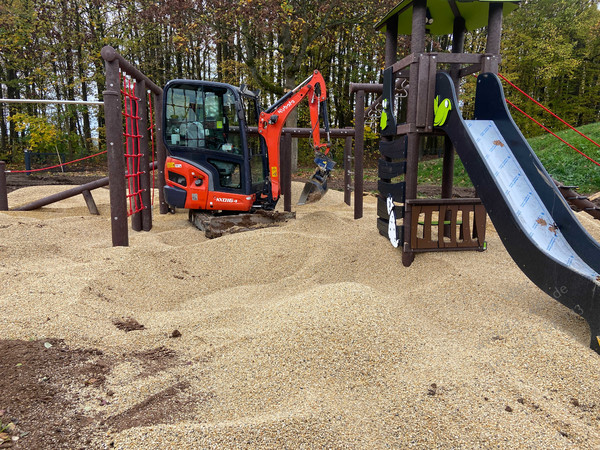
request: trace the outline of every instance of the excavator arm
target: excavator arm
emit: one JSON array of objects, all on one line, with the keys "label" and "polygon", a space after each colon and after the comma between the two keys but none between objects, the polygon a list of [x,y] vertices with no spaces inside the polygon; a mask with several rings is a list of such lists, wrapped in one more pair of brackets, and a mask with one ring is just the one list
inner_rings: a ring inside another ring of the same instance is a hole
[{"label": "excavator arm", "polygon": [[[280,176],[280,141],[284,125],[288,116],[302,101],[306,97],[309,104],[312,134],[312,144],[316,154],[315,161],[317,165],[317,170],[304,190],[299,203],[305,203],[310,193],[316,190],[321,197],[327,189],[326,180],[336,163],[327,156],[330,150],[329,125],[326,104],[326,91],[325,82],[320,72],[316,70],[308,78],[266,110],[261,113],[259,119],[259,133],[265,139],[269,164],[270,194],[272,202],[276,202],[281,193]],[[327,133],[327,142],[321,142],[319,120],[322,115],[324,126]]]}]

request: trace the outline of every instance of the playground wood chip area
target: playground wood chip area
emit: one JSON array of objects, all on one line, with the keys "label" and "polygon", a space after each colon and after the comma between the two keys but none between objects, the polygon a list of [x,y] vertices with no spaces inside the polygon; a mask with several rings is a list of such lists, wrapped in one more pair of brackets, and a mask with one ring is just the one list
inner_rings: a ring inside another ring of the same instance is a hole
[{"label": "playground wood chip area", "polygon": [[[341,192],[331,191],[318,203],[294,207],[298,218],[279,226],[209,240],[187,221],[187,211],[155,216],[151,232],[130,233],[130,247],[111,247],[108,189],[92,191],[101,216],[90,216],[81,195],[32,212],[0,212],[0,448],[371,448],[600,448],[600,356],[589,349],[589,330],[585,321],[534,286],[512,261],[490,223],[487,230],[488,251],[420,254],[409,268],[402,267],[400,252],[376,231],[376,197],[364,197],[364,218],[356,221]],[[9,206],[14,207],[59,191],[66,186],[30,186],[9,193]],[[600,223],[584,213],[576,214],[595,239],[600,240]],[[293,183],[293,200],[298,198],[303,185]]]}]

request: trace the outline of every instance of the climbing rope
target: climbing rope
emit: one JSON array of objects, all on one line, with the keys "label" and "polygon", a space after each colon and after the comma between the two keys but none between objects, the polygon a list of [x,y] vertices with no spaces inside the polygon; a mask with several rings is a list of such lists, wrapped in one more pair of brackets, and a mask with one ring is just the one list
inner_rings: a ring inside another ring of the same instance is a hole
[{"label": "climbing rope", "polygon": [[595,141],[575,128],[542,104],[526,93],[502,75],[498,74],[499,77],[512,87],[514,88],[523,95],[530,100],[564,124],[571,129],[586,139],[598,147],[600,147],[600,144]]},{"label": "climbing rope", "polygon": [[142,199],[142,191],[140,181],[141,170],[140,169],[140,160],[142,155],[140,149],[140,140],[141,136],[139,128],[139,124],[138,103],[140,99],[135,94],[136,81],[125,75],[123,81],[121,92],[123,97],[124,108],[122,114],[125,120],[125,154],[127,171],[125,175],[128,187],[128,192],[126,196],[129,202],[129,206],[128,217],[145,209]]},{"label": "climbing rope", "polygon": [[66,165],[92,158],[104,154],[108,151],[103,151],[95,154],[84,157],[74,160],[55,165],[42,168],[25,170],[6,170],[5,173],[26,173],[44,171],[50,170],[56,168],[62,167]]},{"label": "climbing rope", "polygon": [[[499,77],[512,87],[514,88],[530,100],[574,131],[600,148],[600,144],[599,144],[581,132],[561,118],[549,109],[540,103],[502,75],[498,74]],[[561,138],[545,126],[519,108],[513,103],[506,98],[507,105],[508,104],[546,131],[586,158],[590,161],[599,166],[600,166],[600,163],[592,158],[569,143],[565,140]]]}]

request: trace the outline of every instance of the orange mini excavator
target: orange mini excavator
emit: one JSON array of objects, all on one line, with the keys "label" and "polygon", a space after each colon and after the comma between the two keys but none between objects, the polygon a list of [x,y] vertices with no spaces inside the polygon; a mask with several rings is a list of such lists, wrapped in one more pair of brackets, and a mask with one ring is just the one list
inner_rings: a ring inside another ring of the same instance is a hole
[{"label": "orange mini excavator", "polygon": [[[207,81],[171,80],[164,89],[163,122],[164,138],[168,154],[165,170],[166,185],[164,190],[167,203],[172,207],[183,208],[212,215],[274,210],[281,193],[280,180],[280,139],[286,118],[306,96],[309,103],[313,145],[317,170],[305,187],[299,203],[305,203],[309,197],[318,197],[327,191],[327,177],[336,164],[328,155],[330,148],[325,83],[321,73],[315,70],[312,75],[266,110],[262,110],[259,104],[259,95],[243,86],[239,88],[227,84]],[[326,143],[320,143],[319,116],[322,116],[328,139]]]}]

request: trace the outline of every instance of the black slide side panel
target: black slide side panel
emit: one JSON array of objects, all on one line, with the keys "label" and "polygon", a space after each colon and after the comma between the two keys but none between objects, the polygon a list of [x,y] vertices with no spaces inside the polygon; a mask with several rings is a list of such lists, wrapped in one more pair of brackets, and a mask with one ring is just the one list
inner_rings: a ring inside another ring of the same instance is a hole
[{"label": "black slide side panel", "polygon": [[[543,291],[586,319],[591,329],[591,347],[600,354],[600,344],[595,336],[600,336],[600,291],[597,284],[555,260],[535,245],[524,231],[508,204],[504,194],[499,189],[493,176],[488,170],[467,130],[466,125],[459,110],[453,82],[447,74],[439,72],[437,76],[436,93],[442,99],[449,98],[452,103],[452,109],[441,129],[449,136],[461,159],[506,249],[523,273]],[[476,102],[477,120],[493,120],[507,142],[533,186],[538,192],[542,201],[551,203],[546,205],[563,233],[569,233],[573,248],[590,267],[597,271],[600,260],[598,245],[576,221],[569,207],[563,199],[555,198],[549,186],[549,177],[507,112],[500,82],[494,74],[483,74],[478,80],[483,77],[487,81],[478,84]],[[588,248],[583,250],[576,242],[580,238]],[[496,79],[496,87],[489,78]]]},{"label": "black slide side panel", "polygon": [[575,251],[586,263],[596,271],[600,273],[600,246],[581,225],[574,215],[570,206],[558,189],[550,176],[514,122],[508,110],[500,80],[493,74],[487,73],[479,76],[477,82],[477,94],[475,104],[475,120],[493,120],[519,163],[564,236]]}]

